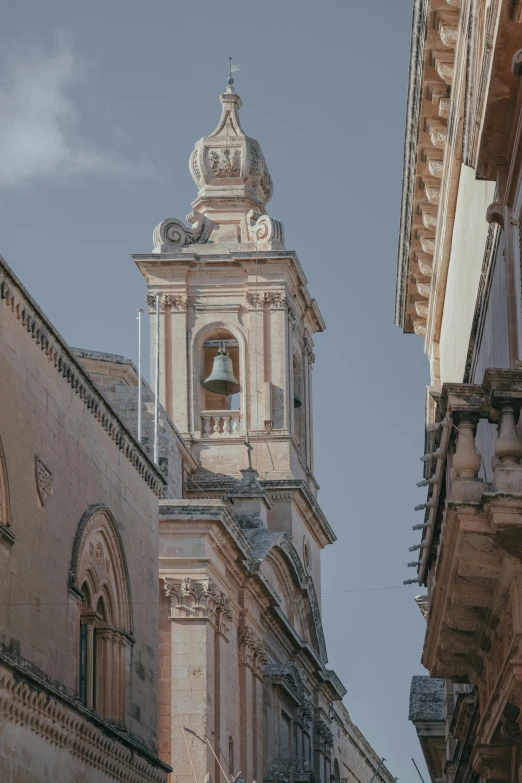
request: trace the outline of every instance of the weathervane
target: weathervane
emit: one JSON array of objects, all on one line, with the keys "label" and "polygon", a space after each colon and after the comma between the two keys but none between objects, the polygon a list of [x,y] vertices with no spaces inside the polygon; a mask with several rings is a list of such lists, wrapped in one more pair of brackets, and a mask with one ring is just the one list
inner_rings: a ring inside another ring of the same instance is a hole
[{"label": "weathervane", "polygon": [[227,80],[227,84],[231,87],[234,83],[234,80],[232,76],[232,74],[240,69],[240,65],[236,65],[232,64],[232,57],[229,57],[229,75]]}]

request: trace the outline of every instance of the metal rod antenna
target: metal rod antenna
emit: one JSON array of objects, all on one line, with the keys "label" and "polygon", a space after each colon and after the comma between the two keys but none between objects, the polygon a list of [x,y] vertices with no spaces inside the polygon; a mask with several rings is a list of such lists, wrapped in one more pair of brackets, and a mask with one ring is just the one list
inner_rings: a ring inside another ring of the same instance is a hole
[{"label": "metal rod antenna", "polygon": [[422,782],[423,783],[425,783],[423,778],[417,765],[414,759],[412,757],[412,761]]},{"label": "metal rod antenna", "polygon": [[159,414],[159,363],[160,359],[159,350],[159,323],[160,319],[159,314],[159,303],[160,297],[158,293],[156,296],[156,305],[155,309],[156,313],[156,334],[155,357],[155,399],[154,422],[154,460],[155,464],[158,464],[158,436]]},{"label": "metal rod antenna", "polygon": [[194,766],[186,738],[185,727],[181,727],[181,729],[187,751],[192,769],[194,775],[195,783],[198,783],[198,781],[195,770]]},{"label": "metal rod antenna", "polygon": [[205,735],[204,739],[210,749],[216,760],[227,783],[229,783],[229,779],[219,760],[219,759],[207,737]]},{"label": "metal rod antenna", "polygon": [[137,426],[138,441],[141,443],[142,439],[142,380],[141,357],[141,319],[143,311],[143,308],[138,308],[138,314],[137,318],[138,322],[138,403]]},{"label": "metal rod antenna", "polygon": [[383,756],[379,764],[372,777],[370,783],[374,783],[373,782],[377,776],[383,765],[386,760]]}]

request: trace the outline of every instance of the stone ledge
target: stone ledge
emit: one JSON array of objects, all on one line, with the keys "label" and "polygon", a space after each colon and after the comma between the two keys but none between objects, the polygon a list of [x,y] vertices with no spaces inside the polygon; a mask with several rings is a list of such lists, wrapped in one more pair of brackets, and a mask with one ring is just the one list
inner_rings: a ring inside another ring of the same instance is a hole
[{"label": "stone ledge", "polygon": [[165,783],[171,768],[135,738],[104,720],[70,696],[59,683],[54,683],[42,673],[38,672],[28,661],[12,657],[3,646],[0,650],[0,712],[5,720],[17,722],[79,758],[88,765],[98,769],[122,783]]}]

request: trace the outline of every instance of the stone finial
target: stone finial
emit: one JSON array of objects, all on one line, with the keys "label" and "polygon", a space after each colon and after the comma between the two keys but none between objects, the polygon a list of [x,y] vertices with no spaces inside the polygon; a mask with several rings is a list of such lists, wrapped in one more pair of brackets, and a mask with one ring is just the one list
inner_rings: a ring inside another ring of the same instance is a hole
[{"label": "stone finial", "polygon": [[222,108],[222,114],[217,127],[209,136],[202,137],[196,144],[189,162],[189,167],[193,178],[199,190],[198,197],[193,206],[204,212],[213,205],[222,205],[225,199],[229,201],[233,199],[238,206],[243,206],[245,212],[256,206],[264,214],[264,208],[272,196],[273,184],[259,143],[245,134],[241,127],[239,113],[242,103],[240,98],[234,91],[233,84],[229,83],[225,92],[220,97]]}]

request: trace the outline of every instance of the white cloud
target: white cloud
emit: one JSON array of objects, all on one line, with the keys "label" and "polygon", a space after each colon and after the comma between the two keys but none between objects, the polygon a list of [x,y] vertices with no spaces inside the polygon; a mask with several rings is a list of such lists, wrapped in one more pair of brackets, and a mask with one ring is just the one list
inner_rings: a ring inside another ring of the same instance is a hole
[{"label": "white cloud", "polygon": [[79,131],[80,119],[71,88],[78,79],[81,69],[66,38],[62,35],[57,38],[56,52],[51,55],[32,52],[30,59],[24,60],[19,58],[15,61],[8,84],[0,89],[0,188],[14,187],[40,176],[66,176],[77,173],[86,173],[108,176],[154,176],[153,167],[146,163],[126,160],[115,153],[101,150],[94,141],[83,137]]}]

